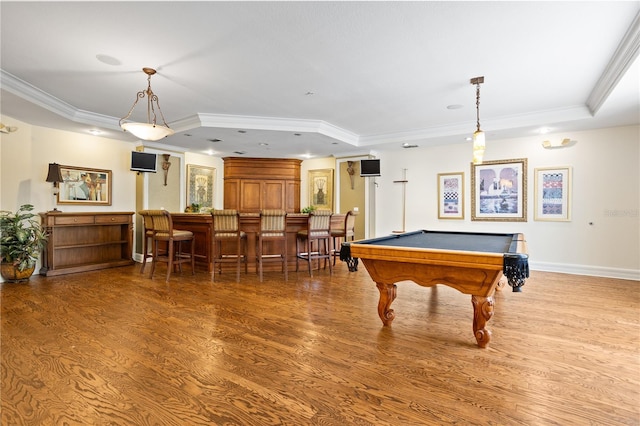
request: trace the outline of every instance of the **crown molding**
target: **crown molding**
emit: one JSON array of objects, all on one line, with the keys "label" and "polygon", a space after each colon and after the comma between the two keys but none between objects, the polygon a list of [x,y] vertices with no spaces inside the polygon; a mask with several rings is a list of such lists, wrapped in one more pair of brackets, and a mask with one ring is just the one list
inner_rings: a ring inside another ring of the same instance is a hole
[{"label": "crown molding", "polygon": [[640,12],[637,13],[633,21],[604,71],[589,96],[586,103],[592,115],[596,114],[605,102],[620,80],[638,57],[640,50]]},{"label": "crown molding", "polygon": [[71,121],[84,124],[114,129],[119,129],[118,118],[79,109],[57,98],[1,69],[0,70],[0,86],[5,90],[27,101],[45,109]]},{"label": "crown molding", "polygon": [[250,116],[227,115],[200,113],[196,115],[200,121],[200,126],[205,127],[238,128],[279,131],[302,132],[307,132],[318,133],[326,136],[352,145],[357,146],[361,136],[321,120],[311,120],[287,118]]}]

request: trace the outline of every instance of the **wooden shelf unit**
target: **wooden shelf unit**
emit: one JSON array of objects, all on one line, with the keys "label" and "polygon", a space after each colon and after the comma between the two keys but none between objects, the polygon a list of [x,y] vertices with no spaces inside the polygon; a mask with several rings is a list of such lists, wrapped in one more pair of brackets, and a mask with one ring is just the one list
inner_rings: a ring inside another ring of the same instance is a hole
[{"label": "wooden shelf unit", "polygon": [[133,231],[132,212],[96,212],[66,213],[54,212],[40,213],[42,225],[48,235],[48,240],[41,257],[42,266],[39,274],[46,276],[51,276],[89,271],[134,264],[132,253]]}]

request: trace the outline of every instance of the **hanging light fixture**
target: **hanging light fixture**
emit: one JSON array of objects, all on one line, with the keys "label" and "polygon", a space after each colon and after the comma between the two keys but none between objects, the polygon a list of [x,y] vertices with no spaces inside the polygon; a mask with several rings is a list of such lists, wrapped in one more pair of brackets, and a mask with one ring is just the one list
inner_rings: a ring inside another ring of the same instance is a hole
[{"label": "hanging light fixture", "polygon": [[[137,94],[133,105],[126,116],[120,119],[119,124],[124,131],[128,131],[140,139],[151,141],[155,141],[174,134],[174,132],[168,125],[165,120],[159,105],[158,97],[152,92],[150,84],[151,76],[155,74],[156,70],[146,67],[141,70],[148,75],[148,86],[146,90],[140,91]],[[145,97],[146,94],[147,100],[147,123],[131,122],[125,122],[130,116],[139,100]],[[156,120],[156,108],[162,119],[162,125],[157,125]]]},{"label": "hanging light fixture", "polygon": [[483,160],[483,157],[485,149],[485,134],[480,128],[479,108],[480,102],[480,84],[484,83],[484,76],[471,78],[470,83],[476,85],[476,99],[477,121],[477,128],[473,135],[473,164],[481,164]]}]

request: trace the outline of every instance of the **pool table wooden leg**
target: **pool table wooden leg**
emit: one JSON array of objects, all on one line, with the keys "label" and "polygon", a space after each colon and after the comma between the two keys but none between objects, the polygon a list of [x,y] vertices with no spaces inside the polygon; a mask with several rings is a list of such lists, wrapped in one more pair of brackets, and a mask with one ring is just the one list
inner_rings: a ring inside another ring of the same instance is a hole
[{"label": "pool table wooden leg", "polygon": [[385,326],[390,326],[395,317],[394,309],[390,309],[391,303],[395,300],[397,293],[397,287],[395,284],[391,284],[375,283],[380,293],[380,297],[378,305],[378,313],[380,318]]},{"label": "pool table wooden leg", "polygon": [[485,328],[486,323],[493,316],[494,308],[494,301],[493,297],[485,297],[472,295],[472,302],[474,310],[473,331],[479,347],[485,348],[491,339],[491,331]]}]

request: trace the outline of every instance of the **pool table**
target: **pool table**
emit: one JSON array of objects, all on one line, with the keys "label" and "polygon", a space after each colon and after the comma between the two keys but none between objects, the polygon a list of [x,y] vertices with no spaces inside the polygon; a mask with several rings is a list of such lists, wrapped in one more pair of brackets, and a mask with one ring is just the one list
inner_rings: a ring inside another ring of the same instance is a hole
[{"label": "pool table", "polygon": [[478,346],[485,348],[491,339],[491,332],[484,327],[493,314],[494,301],[493,296],[500,280],[504,274],[515,292],[519,292],[529,274],[528,257],[524,235],[517,233],[481,233],[420,230],[377,238],[342,243],[340,258],[348,264],[350,271],[356,271],[360,259],[375,282],[380,293],[378,313],[384,325],[389,327],[396,315],[390,306],[396,297],[396,282],[410,280],[422,286],[446,285],[471,296],[474,311],[473,330]]}]

